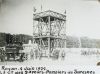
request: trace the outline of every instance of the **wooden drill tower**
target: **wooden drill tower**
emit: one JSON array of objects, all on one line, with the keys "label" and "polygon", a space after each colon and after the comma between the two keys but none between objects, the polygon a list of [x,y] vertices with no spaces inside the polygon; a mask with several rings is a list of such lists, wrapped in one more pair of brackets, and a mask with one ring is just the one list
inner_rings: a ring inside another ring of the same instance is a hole
[{"label": "wooden drill tower", "polygon": [[41,53],[41,56],[50,56],[53,50],[57,48],[62,48],[66,46],[66,40],[65,42],[66,36],[66,16],[62,14],[49,10],[47,11],[46,11],[38,13],[33,14],[33,23],[34,21],[33,26],[33,36],[34,42],[38,44],[38,49]]}]

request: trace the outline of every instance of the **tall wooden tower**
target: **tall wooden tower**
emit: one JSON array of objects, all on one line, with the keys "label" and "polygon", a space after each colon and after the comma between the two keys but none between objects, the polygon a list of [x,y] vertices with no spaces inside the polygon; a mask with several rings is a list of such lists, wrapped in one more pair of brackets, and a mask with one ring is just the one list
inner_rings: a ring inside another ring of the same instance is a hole
[{"label": "tall wooden tower", "polygon": [[38,13],[33,14],[33,23],[34,21],[33,26],[33,34],[34,42],[38,44],[38,49],[41,53],[41,56],[50,56],[53,50],[57,48],[62,48],[66,46],[66,40],[65,42],[66,36],[66,16],[62,14],[49,10],[47,11],[46,11]]}]

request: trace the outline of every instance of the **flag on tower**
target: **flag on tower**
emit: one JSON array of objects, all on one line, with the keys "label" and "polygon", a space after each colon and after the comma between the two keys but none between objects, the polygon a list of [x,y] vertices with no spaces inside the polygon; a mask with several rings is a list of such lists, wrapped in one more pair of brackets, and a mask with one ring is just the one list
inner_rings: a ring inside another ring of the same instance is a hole
[{"label": "flag on tower", "polygon": [[64,13],[65,15],[66,13],[66,9]]},{"label": "flag on tower", "polygon": [[34,7],[33,6],[33,11],[36,12],[36,8]]},{"label": "flag on tower", "polygon": [[42,4],[41,6],[41,12],[42,10]]}]

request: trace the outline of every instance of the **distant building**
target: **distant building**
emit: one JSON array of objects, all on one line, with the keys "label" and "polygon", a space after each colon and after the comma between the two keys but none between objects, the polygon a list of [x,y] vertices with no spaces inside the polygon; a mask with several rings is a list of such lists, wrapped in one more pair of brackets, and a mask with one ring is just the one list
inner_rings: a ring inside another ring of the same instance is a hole
[{"label": "distant building", "polygon": [[24,48],[23,52],[28,53],[29,53],[32,48],[33,50],[33,45],[30,39],[28,44],[23,44],[23,50]]},{"label": "distant building", "polygon": [[29,40],[28,44],[23,44],[23,51],[21,52],[24,52],[27,56],[29,60],[33,54],[34,55],[35,48],[36,50],[38,46],[36,45],[38,44],[33,44],[31,40]]}]

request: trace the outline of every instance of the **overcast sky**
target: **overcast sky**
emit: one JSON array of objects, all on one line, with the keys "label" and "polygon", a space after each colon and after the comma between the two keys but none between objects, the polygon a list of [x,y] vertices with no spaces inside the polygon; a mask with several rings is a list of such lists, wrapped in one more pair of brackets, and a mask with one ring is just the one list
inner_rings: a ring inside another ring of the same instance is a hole
[{"label": "overcast sky", "polygon": [[28,34],[32,35],[32,31],[33,27],[32,29],[33,22],[32,17],[33,19],[33,7],[36,7],[38,13],[39,12],[41,11],[41,6],[42,4],[43,11],[48,10],[52,10],[62,13],[66,10],[67,21],[66,24],[66,32],[67,30],[66,34],[68,35],[81,36],[86,36],[94,38],[99,38],[100,40],[100,3],[96,0],[0,0],[0,32],[4,32],[8,33],[17,34],[21,33],[24,34]]}]

